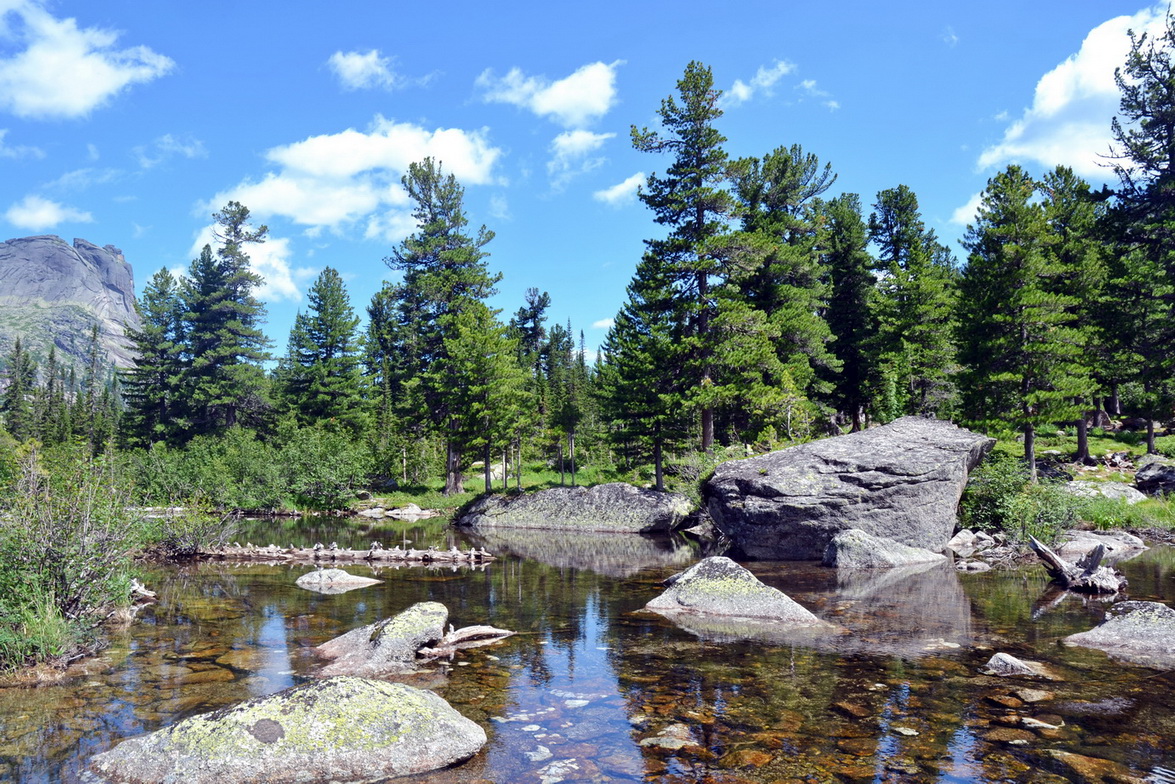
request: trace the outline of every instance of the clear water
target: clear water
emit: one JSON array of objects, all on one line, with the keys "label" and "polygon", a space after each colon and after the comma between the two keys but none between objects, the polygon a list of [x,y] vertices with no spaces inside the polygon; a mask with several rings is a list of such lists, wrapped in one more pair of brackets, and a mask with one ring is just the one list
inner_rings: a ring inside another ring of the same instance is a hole
[{"label": "clear water", "polygon": [[[1095,651],[1061,646],[1057,639],[1096,624],[1105,605],[1072,597],[1050,601],[1043,569],[961,576],[941,567],[852,578],[810,564],[747,564],[759,577],[848,631],[800,644],[736,626],[677,625],[640,609],[660,591],[659,580],[693,563],[700,555],[685,541],[518,531],[479,541],[500,558],[484,568],[347,569],[383,579],[383,584],[331,597],[301,590],[293,581],[310,567],[211,563],[151,569],[145,580],[160,598],[102,654],[60,684],[0,688],[0,779],[27,782],[76,781],[90,756],[134,735],[252,696],[264,695],[311,678],[319,665],[310,648],[357,626],[394,614],[420,600],[441,601],[456,626],[487,623],[519,632],[498,645],[463,652],[409,681],[434,690],[487,729],[490,741],[480,754],[456,768],[419,778],[439,782],[973,782],[1081,781],[1072,764],[1056,758],[1058,750],[1093,758],[1114,775],[1175,782],[1175,673],[1122,665]],[[342,521],[315,521],[316,529],[269,521],[238,537],[256,544],[329,542],[364,547],[373,539],[422,547],[470,544],[442,525],[348,528]],[[1175,602],[1175,550],[1161,547],[1119,566],[1131,579],[1131,598]],[[997,650],[1050,665],[1062,679],[1052,682],[1010,681],[979,675],[979,668]],[[1012,694],[1026,687],[1053,693],[1042,702],[1024,703]],[[1060,729],[1013,727],[1026,715]]]}]

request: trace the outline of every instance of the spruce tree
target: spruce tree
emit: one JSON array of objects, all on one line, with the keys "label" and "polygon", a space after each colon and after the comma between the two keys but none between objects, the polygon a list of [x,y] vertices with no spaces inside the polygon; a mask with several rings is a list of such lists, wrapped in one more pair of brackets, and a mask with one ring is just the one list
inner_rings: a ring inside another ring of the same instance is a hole
[{"label": "spruce tree", "polygon": [[134,347],[134,366],[122,373],[123,396],[127,407],[125,430],[126,442],[133,446],[148,446],[157,441],[174,445],[179,431],[180,401],[183,395],[181,384],[181,307],[178,284],[173,275],[165,268],[155,273],[146,285],[136,305],[140,318],[141,328],[129,330],[128,335]]},{"label": "spruce tree", "polygon": [[6,376],[7,386],[0,404],[0,410],[4,415],[4,425],[10,435],[19,442],[35,436],[33,399],[36,386],[36,365],[30,353],[23,347],[21,337],[16,337],[12,351],[6,359]]}]

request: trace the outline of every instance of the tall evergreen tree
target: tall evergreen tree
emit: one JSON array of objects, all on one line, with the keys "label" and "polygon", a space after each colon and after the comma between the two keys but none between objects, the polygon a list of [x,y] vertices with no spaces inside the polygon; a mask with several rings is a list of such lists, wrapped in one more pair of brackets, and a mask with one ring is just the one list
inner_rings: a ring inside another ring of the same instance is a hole
[{"label": "tall evergreen tree", "polygon": [[36,365],[30,353],[23,347],[21,337],[16,337],[12,351],[6,359],[6,377],[7,385],[0,403],[0,410],[4,415],[5,429],[19,442],[35,436],[33,398],[36,386]]},{"label": "tall evergreen tree", "polygon": [[403,397],[420,401],[414,415],[428,421],[446,441],[446,495],[462,491],[462,435],[453,429],[454,416],[447,388],[452,384],[431,370],[448,358],[445,342],[456,334],[458,317],[467,307],[492,295],[500,276],[489,273],[483,248],[494,236],[484,225],[474,234],[468,233],[463,201],[464,191],[452,174],[444,174],[440,164],[429,157],[420,163],[411,164],[402,182],[415,206],[412,213],[418,228],[384,262],[403,275],[403,282],[388,292],[389,302],[380,304],[395,309],[394,318],[384,320],[385,334],[379,337],[387,344],[385,352],[397,368],[399,392]]},{"label": "tall evergreen tree", "polygon": [[219,246],[215,254],[207,244],[193,263],[181,287],[180,297],[184,311],[183,316],[187,435],[219,433],[237,424],[257,424],[268,407],[261,363],[268,358],[268,340],[260,329],[265,309],[253,294],[263,279],[250,269],[247,245],[265,242],[267,227],[250,228],[249,210],[237,202],[231,201],[214,216]]},{"label": "tall evergreen tree", "polygon": [[905,185],[879,192],[869,223],[871,241],[878,247],[877,324],[876,353],[878,357],[876,387],[891,385],[897,392],[897,410],[889,414],[921,414],[936,413],[948,405],[954,394],[955,349],[953,324],[956,275],[951,254],[923,224],[915,194]]},{"label": "tall evergreen tree", "polygon": [[1034,434],[1039,426],[1072,419],[1079,409],[1072,401],[1088,388],[1089,382],[1081,362],[1081,333],[1074,327],[1076,298],[1061,291],[1057,281],[1067,273],[1051,249],[1053,242],[1042,204],[1036,198],[1037,183],[1016,165],[990,179],[974,225],[968,227],[964,244],[970,252],[961,282],[959,339],[965,364],[965,413],[975,422],[1010,420],[1023,431],[1025,459],[1035,480]]},{"label": "tall evergreen tree", "polygon": [[[723,114],[718,102],[722,91],[715,89],[711,69],[695,61],[689,63],[677,84],[678,96],[664,99],[658,112],[663,130],[631,129],[632,146],[639,151],[672,155],[672,161],[663,176],[651,174],[639,197],[654,213],[654,221],[670,231],[666,238],[646,240],[647,254],[657,258],[657,266],[667,274],[677,303],[675,316],[687,326],[682,337],[685,342],[692,381],[682,392],[687,398],[713,384],[713,352],[711,326],[715,306],[711,295],[712,279],[721,272],[721,255],[715,249],[734,209],[734,202],[726,187],[728,157],[723,147],[726,139],[713,125]],[[704,399],[700,407],[702,449],[710,451],[714,438],[714,410]]]},{"label": "tall evergreen tree", "polygon": [[136,303],[141,325],[138,329],[129,330],[128,335],[134,347],[134,366],[122,373],[123,393],[127,408],[125,434],[127,442],[135,446],[146,446],[157,441],[175,443],[177,434],[175,418],[180,415],[181,383],[181,307],[178,284],[173,275],[165,268],[155,273],[144,288],[142,296]]}]

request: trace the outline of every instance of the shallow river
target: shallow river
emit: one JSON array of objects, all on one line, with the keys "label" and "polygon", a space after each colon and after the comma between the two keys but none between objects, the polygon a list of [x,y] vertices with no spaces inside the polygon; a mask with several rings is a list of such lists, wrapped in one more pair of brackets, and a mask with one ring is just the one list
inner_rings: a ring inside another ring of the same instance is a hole
[{"label": "shallow river", "polygon": [[[1099,652],[1062,646],[1058,638],[1096,625],[1104,605],[1074,597],[1048,597],[1043,569],[961,576],[946,568],[888,571],[852,578],[812,564],[747,564],[759,577],[849,632],[818,640],[736,639],[747,631],[729,627],[681,628],[640,608],[660,592],[659,580],[694,563],[700,554],[684,541],[521,531],[478,541],[500,557],[484,568],[346,568],[353,573],[375,575],[384,583],[339,595],[321,595],[296,588],[294,579],[312,567],[207,564],[148,569],[144,579],[160,598],[75,678],[40,688],[0,688],[0,781],[75,782],[92,754],[173,721],[302,682],[317,670],[311,646],[427,599],[443,602],[456,626],[487,623],[519,632],[498,645],[462,652],[409,682],[435,690],[487,730],[490,742],[472,761],[417,780],[443,782],[887,782],[1008,782],[1127,781],[1175,782],[1175,674],[1115,663]],[[297,532],[289,522],[249,532],[254,543],[302,544],[320,541],[365,547],[373,539],[417,546],[469,544],[441,524],[347,531],[340,527]],[[1175,549],[1157,548],[1119,566],[1130,578],[1130,597],[1175,604]],[[1003,680],[978,673],[995,650],[1046,663],[1060,676],[1056,681]]]}]

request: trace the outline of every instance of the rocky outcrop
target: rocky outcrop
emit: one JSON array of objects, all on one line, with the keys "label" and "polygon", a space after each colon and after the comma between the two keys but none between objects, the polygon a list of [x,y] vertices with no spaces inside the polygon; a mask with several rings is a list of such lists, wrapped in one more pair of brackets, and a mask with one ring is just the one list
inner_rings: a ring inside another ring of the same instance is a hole
[{"label": "rocky outcrop", "polygon": [[1158,458],[1154,458],[1138,469],[1135,475],[1135,482],[1138,490],[1148,495],[1162,495],[1175,494],[1175,461]]},{"label": "rocky outcrop", "polygon": [[995,442],[991,439],[942,421],[907,416],[882,427],[808,443],[758,457],[723,463],[703,488],[704,504],[715,524],[751,559],[819,560],[836,533],[854,528],[907,545],[938,552],[944,549],[956,525],[956,509],[969,474]]},{"label": "rocky outcrop", "polygon": [[99,341],[110,363],[118,367],[130,367],[132,360],[132,347],[125,335],[127,325],[137,328],[140,322],[135,306],[133,271],[118,248],[111,245],[100,247],[83,239],[75,239],[72,245],[53,235],[11,239],[0,244],[0,358],[9,353],[16,338],[40,361],[47,355],[50,345],[56,345],[60,362],[67,366],[72,362],[80,368],[85,365],[90,331],[94,324],[99,325]]},{"label": "rocky outcrop", "polygon": [[684,495],[639,488],[623,483],[610,483],[589,487],[563,487],[516,495],[485,495],[474,501],[456,520],[455,524],[483,529],[499,527],[637,533],[668,531],[680,525],[691,511],[691,504]]},{"label": "rocky outcrop", "polygon": [[686,613],[766,620],[798,625],[818,626],[828,625],[779,590],[766,585],[743,567],[726,557],[717,556],[704,559],[686,571],[673,577],[666,591],[646,604],[645,609],[663,614]]},{"label": "rocky outcrop", "polygon": [[417,652],[426,645],[443,639],[448,614],[447,607],[437,602],[418,602],[394,617],[355,629],[318,646],[315,651],[324,658],[332,660],[321,671],[322,676],[353,675],[368,677],[410,672],[416,669]]},{"label": "rocky outcrop", "polygon": [[993,655],[990,660],[980,669],[985,674],[1000,677],[1018,677],[1041,678],[1048,680],[1056,680],[1057,676],[1045,665],[1038,662],[1023,660],[1006,653],[1000,652]]},{"label": "rocky outcrop", "polygon": [[858,529],[850,529],[839,533],[829,542],[822,559],[823,566],[854,569],[859,568],[870,569],[904,567],[917,564],[943,562],[947,560],[945,555],[920,548],[908,546],[885,538],[873,536]]},{"label": "rocky outcrop", "polygon": [[1175,669],[1175,609],[1156,602],[1127,601],[1114,604],[1108,609],[1104,622],[1091,630],[1071,635],[1062,640],[1066,645],[1079,646],[1103,650],[1115,658],[1137,664],[1165,669]]},{"label": "rocky outcrop", "polygon": [[1130,505],[1143,501],[1147,497],[1143,493],[1128,485],[1121,482],[1098,482],[1087,480],[1072,480],[1062,486],[1072,495],[1083,498],[1104,498],[1112,500],[1120,500]]},{"label": "rocky outcrop", "polygon": [[310,683],[224,709],[186,719],[154,733],[126,740],[90,761],[90,770],[101,779],[126,783],[183,782],[190,784],[234,784],[238,782],[283,782],[306,781],[371,782],[431,771],[460,762],[478,752],[488,739],[482,728],[456,711],[435,693],[398,684],[344,676]]},{"label": "rocky outcrop", "polygon": [[341,569],[320,569],[304,574],[295,581],[298,586],[305,589],[328,595],[339,594],[349,591],[381,583],[379,579],[353,575]]}]

